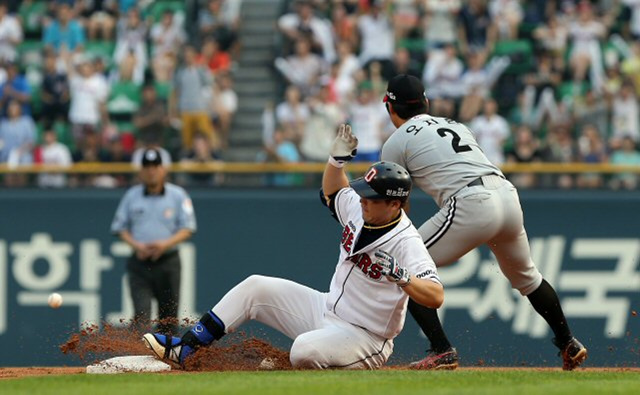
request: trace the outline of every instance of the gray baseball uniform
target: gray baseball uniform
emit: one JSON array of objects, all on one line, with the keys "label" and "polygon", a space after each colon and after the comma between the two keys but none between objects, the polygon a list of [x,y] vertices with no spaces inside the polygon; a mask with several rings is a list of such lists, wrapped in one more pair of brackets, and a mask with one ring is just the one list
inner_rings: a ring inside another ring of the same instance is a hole
[{"label": "gray baseball uniform", "polygon": [[532,261],[526,233],[523,224],[523,215],[516,189],[504,176],[500,170],[489,161],[479,147],[471,131],[465,125],[449,119],[422,114],[410,119],[397,129],[383,146],[381,157],[384,161],[396,162],[408,170],[415,185],[433,197],[441,209],[418,229],[430,254],[439,267],[453,263],[473,248],[486,243],[496,256],[501,269],[512,285],[524,295],[528,295],[540,286],[543,278]]}]

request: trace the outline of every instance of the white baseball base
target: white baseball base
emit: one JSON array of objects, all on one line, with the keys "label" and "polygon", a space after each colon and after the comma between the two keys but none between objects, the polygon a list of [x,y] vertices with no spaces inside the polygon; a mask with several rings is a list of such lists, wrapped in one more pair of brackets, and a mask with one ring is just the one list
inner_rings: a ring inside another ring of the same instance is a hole
[{"label": "white baseball base", "polygon": [[151,356],[123,356],[121,357],[116,357],[105,360],[93,365],[87,366],[86,371],[87,374],[112,374],[134,372],[138,373],[143,372],[156,372],[171,371],[171,366]]}]

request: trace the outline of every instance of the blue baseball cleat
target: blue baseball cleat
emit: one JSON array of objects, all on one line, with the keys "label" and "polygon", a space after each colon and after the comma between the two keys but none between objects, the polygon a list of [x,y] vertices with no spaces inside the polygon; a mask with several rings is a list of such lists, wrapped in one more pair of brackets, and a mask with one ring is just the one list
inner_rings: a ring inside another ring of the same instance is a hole
[{"label": "blue baseball cleat", "polygon": [[159,358],[169,360],[179,365],[183,365],[186,358],[194,352],[193,348],[183,344],[181,338],[168,336],[156,333],[148,333],[143,336],[143,340],[146,346]]}]

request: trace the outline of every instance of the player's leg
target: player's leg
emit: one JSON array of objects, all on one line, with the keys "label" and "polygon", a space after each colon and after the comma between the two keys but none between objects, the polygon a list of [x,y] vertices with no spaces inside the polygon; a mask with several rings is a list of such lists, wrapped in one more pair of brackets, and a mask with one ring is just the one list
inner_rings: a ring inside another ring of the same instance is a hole
[{"label": "player's leg", "polygon": [[180,338],[171,339],[157,334],[145,334],[144,339],[157,355],[180,363],[198,347],[206,345],[233,331],[248,320],[256,320],[276,329],[293,339],[302,333],[322,327],[326,294],[287,280],[264,276],[252,275],[229,291],[211,310],[204,314],[198,323]]},{"label": "player's leg", "polygon": [[[498,228],[500,218],[496,218],[499,211],[495,192],[486,190],[481,187],[467,187],[455,197],[451,198],[443,208],[418,229],[430,254],[437,266],[444,266],[454,262],[474,248],[487,241]],[[409,311],[420,327],[431,344],[425,358],[412,364],[412,367],[419,369],[455,369],[458,365],[458,356],[447,337],[437,314],[437,310],[426,307],[410,300],[408,306]]]},{"label": "player's leg", "polygon": [[587,354],[586,348],[575,339],[572,334],[562,309],[558,296],[553,288],[542,276],[536,267],[531,257],[527,235],[523,225],[522,212],[516,190],[513,186],[509,185],[502,190],[505,207],[506,220],[502,232],[487,244],[497,258],[501,270],[509,280],[513,288],[519,290],[522,295],[527,297],[537,313],[548,323],[555,336],[554,343],[561,351],[563,358],[565,370],[571,370],[583,362]]},{"label": "player's leg", "polygon": [[127,262],[127,271],[129,288],[134,310],[134,319],[133,324],[141,329],[150,326],[150,320],[151,302],[153,293],[151,286],[151,276],[150,271],[145,263],[140,261],[135,257],[130,257]]},{"label": "player's leg", "polygon": [[391,355],[393,350],[393,341],[381,337],[371,333],[362,328],[350,324],[335,317],[327,317],[323,328],[314,330],[301,334],[295,339],[290,352],[290,360],[293,368],[326,369],[330,368],[337,369],[375,369],[381,367]]}]

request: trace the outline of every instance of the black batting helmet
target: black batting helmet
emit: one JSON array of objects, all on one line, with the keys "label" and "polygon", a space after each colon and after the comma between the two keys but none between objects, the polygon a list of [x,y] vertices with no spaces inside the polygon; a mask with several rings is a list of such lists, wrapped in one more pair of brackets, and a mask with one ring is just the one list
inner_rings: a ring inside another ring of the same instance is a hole
[{"label": "black batting helmet", "polygon": [[411,178],[408,172],[401,166],[393,162],[376,162],[367,171],[364,176],[352,181],[350,185],[361,197],[369,199],[377,199],[396,200],[407,201],[411,190],[412,184]]}]

